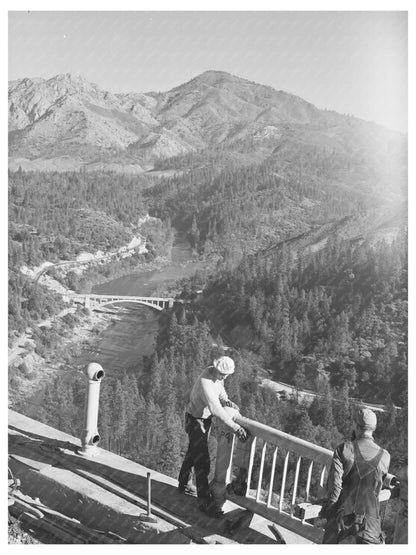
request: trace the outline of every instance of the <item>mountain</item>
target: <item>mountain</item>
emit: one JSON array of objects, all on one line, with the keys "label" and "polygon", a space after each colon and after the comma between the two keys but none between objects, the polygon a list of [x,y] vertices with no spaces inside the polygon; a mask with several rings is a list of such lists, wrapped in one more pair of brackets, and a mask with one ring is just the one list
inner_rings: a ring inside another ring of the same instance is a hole
[{"label": "mountain", "polygon": [[349,157],[352,166],[358,161],[381,175],[396,176],[406,163],[406,140],[403,135],[359,119],[319,109],[299,97],[219,71],[207,71],[188,82],[165,92],[113,94],[82,78],[70,74],[58,75],[49,79],[21,79],[9,83],[9,144],[10,166],[14,168],[50,170],[80,169],[110,169],[126,172],[140,172],[152,169],[159,160],[215,149],[228,152],[237,163],[258,163],[271,156],[281,160],[282,164],[292,164],[300,151],[317,150],[333,152],[335,156]]}]

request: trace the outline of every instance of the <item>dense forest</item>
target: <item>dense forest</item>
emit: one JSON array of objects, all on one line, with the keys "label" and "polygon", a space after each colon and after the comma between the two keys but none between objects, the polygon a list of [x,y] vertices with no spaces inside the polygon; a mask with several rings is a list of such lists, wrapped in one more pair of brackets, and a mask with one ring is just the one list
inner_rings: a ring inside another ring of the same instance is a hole
[{"label": "dense forest", "polygon": [[[214,253],[220,255],[234,265],[240,261],[244,253],[255,251],[310,229],[314,225],[353,214],[362,214],[370,205],[373,209],[380,201],[380,190],[376,195],[369,184],[358,189],[345,184],[353,181],[354,171],[350,159],[324,149],[313,148],[303,149],[296,159],[296,164],[270,157],[261,163],[244,166],[229,164],[224,167],[223,158],[216,152],[207,156],[205,164],[199,163],[200,155],[186,156],[178,159],[189,168],[171,177],[162,179],[144,194],[151,212],[163,218],[169,217],[175,227],[186,232],[192,245],[201,253],[208,255]],[[368,180],[371,185],[376,178],[372,175]],[[176,158],[169,162],[175,166]]]},{"label": "dense forest", "polygon": [[149,261],[158,256],[167,256],[173,241],[174,234],[169,221],[164,222],[155,220],[138,223],[146,214],[142,191],[152,180],[120,174],[108,173],[91,174],[83,171],[62,173],[24,172],[9,172],[9,230],[8,239],[9,337],[13,340],[15,330],[20,334],[26,327],[58,312],[63,306],[62,298],[39,283],[35,283],[21,272],[22,266],[35,267],[46,261],[55,262],[75,259],[80,252],[111,252],[129,243],[137,231],[146,239],[147,252],[145,256],[134,252],[131,258],[123,260],[112,260],[103,265],[97,265],[80,275],[71,270],[64,276],[52,271],[51,275],[73,290],[87,292],[92,284]]},{"label": "dense forest", "polygon": [[[335,236],[328,239],[327,247],[315,252],[294,254],[286,245],[270,253],[249,256],[234,270],[224,269],[206,283],[200,309],[220,322],[222,332],[237,342],[241,326],[245,329],[243,341],[262,356],[264,366],[271,369],[274,378],[295,383],[300,387],[315,389],[315,380],[321,370],[327,371],[331,385],[338,389],[348,386],[351,395],[383,404],[390,400],[399,406],[403,404],[407,388],[407,239],[404,234],[390,243],[382,242],[372,245],[365,241],[352,243]],[[198,281],[192,289],[202,287]]]},{"label": "dense forest", "polygon": [[13,260],[14,264],[24,263],[33,266],[44,260],[73,259],[80,251],[110,250],[123,244],[131,238],[131,230],[137,227],[139,218],[146,214],[142,198],[142,191],[147,182],[137,177],[107,173],[94,174],[82,171],[78,172],[55,173],[9,171],[9,220],[11,240],[20,243],[22,252],[13,254],[18,258]]}]

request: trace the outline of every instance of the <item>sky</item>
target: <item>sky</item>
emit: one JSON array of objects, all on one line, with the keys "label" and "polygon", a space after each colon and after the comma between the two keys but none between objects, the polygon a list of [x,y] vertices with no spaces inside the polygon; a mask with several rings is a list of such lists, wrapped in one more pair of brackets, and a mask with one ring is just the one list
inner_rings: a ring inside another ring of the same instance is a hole
[{"label": "sky", "polygon": [[403,132],[407,132],[407,14],[403,11],[364,12],[322,11],[195,11],[72,11],[10,11],[8,21],[8,80],[26,77],[49,78],[60,73],[71,73],[82,76],[111,92],[129,92],[166,91],[189,80],[207,70],[220,70],[297,95],[321,108],[332,109],[344,114],[350,114]]}]

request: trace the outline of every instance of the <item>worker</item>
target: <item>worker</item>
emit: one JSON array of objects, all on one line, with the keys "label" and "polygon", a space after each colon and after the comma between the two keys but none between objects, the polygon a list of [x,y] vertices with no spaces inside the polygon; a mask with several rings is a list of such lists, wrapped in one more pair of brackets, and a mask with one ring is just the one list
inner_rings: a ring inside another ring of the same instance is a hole
[{"label": "worker", "polygon": [[328,478],[327,494],[320,516],[327,519],[323,542],[325,544],[351,543],[366,544],[379,544],[384,542],[381,526],[380,510],[378,496],[389,467],[390,459],[389,453],[377,445],[372,437],[377,425],[377,419],[375,413],[368,408],[360,407],[354,412],[352,440],[341,444],[335,449]]},{"label": "worker", "polygon": [[224,407],[239,408],[228,397],[224,387],[224,380],[230,375],[234,373],[235,363],[229,356],[222,356],[217,359],[198,377],[191,390],[185,418],[185,429],[189,438],[189,445],[179,475],[178,491],[182,493],[189,493],[193,490],[189,480],[192,467],[194,467],[196,483],[196,489],[199,509],[210,516],[218,518],[223,514],[214,501],[209,487],[208,478],[210,470],[210,460],[208,446],[208,439],[213,415],[220,420],[235,433],[238,439],[245,441],[247,434],[243,427],[234,422]]}]

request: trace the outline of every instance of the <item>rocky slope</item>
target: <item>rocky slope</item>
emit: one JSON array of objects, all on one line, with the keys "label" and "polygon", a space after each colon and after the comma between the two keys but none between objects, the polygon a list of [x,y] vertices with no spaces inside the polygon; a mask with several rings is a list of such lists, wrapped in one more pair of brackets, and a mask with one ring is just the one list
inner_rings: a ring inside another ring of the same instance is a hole
[{"label": "rocky slope", "polygon": [[112,94],[80,77],[65,74],[46,79],[22,79],[9,83],[9,141],[10,167],[15,168],[47,170],[90,169],[109,169],[126,172],[139,172],[152,168],[155,160],[216,148],[244,156],[246,160],[259,161],[271,156],[278,157],[284,164],[293,162],[300,150],[327,150],[338,156],[347,156],[352,162],[363,161],[371,169],[375,168],[382,174],[396,175],[406,160],[406,140],[402,135],[365,121],[317,108],[299,97],[219,71],[208,71],[167,92]]}]

